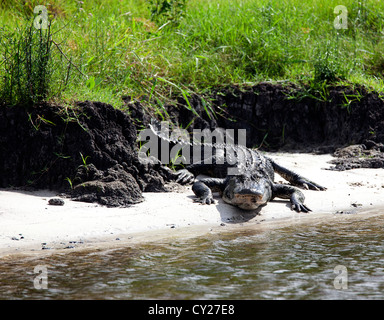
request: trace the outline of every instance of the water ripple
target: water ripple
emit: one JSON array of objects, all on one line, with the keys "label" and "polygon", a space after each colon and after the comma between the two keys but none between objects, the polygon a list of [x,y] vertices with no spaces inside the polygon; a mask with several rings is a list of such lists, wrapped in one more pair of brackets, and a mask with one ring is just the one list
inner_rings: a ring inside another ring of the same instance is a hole
[{"label": "water ripple", "polygon": [[[138,246],[101,252],[73,253],[32,260],[7,261],[0,265],[1,278],[0,283],[0,298],[5,299],[384,299],[384,242],[383,227],[384,217],[377,216],[369,219],[332,221],[310,226],[288,227],[265,232],[257,231],[243,231],[231,234],[210,235],[193,239]],[[36,290],[33,286],[33,267],[38,264],[49,265],[49,284],[47,290]],[[334,268],[341,265],[346,267],[348,288],[340,290],[335,287],[334,282],[338,274]]]}]

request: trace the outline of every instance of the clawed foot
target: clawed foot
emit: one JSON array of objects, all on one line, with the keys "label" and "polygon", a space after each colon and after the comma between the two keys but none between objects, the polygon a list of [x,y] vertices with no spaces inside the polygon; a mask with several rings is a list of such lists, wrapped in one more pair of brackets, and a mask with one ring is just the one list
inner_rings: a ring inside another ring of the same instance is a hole
[{"label": "clawed foot", "polygon": [[328,189],[315,183],[304,178],[300,178],[297,182],[297,185],[303,188],[308,190],[311,189],[311,190],[324,191]]},{"label": "clawed foot", "polygon": [[183,169],[178,171],[174,174],[177,176],[176,181],[177,183],[184,184],[189,184],[193,182],[195,178],[193,174],[187,170],[185,169]]},{"label": "clawed foot", "polygon": [[209,204],[207,205],[214,204],[215,202],[215,201],[212,196],[213,195],[208,195],[208,196],[200,198],[198,198],[194,199],[194,202],[197,202],[203,204]]},{"label": "clawed foot", "polygon": [[291,204],[291,210],[294,210],[298,212],[304,212],[306,213],[312,211],[312,210],[307,207],[307,206],[302,203],[293,203],[295,204]]},{"label": "clawed foot", "polygon": [[307,207],[303,202],[304,201],[304,197],[302,193],[299,191],[298,191],[293,194],[292,194],[290,199],[291,205],[291,210],[294,210],[298,212],[304,212],[306,213],[312,210]]}]

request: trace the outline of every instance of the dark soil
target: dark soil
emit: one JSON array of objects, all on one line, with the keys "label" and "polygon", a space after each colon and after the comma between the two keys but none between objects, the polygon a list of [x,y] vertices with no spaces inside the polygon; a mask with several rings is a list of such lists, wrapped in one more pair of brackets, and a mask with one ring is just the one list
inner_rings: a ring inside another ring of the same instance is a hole
[{"label": "dark soil", "polygon": [[[167,183],[175,177],[170,170],[158,164],[142,163],[137,160],[137,129],[148,124],[152,117],[143,107],[141,102],[132,102],[125,98],[125,112],[118,110],[107,104],[87,101],[78,103],[71,108],[44,103],[31,107],[20,106],[0,107],[0,187],[45,188],[68,193],[74,200],[94,202],[109,206],[127,206],[143,201],[142,192],[151,191],[165,192],[169,190]],[[189,130],[195,128],[212,130],[218,127],[238,129],[247,129],[247,146],[269,151],[299,151],[323,153],[331,153],[340,148],[351,145],[360,145],[361,150],[350,157],[345,156],[339,157],[334,169],[343,170],[358,167],[383,167],[384,119],[384,104],[377,94],[361,88],[355,89],[340,87],[330,88],[325,100],[293,87],[267,83],[263,83],[246,89],[231,87],[214,91],[209,97],[215,114],[207,112],[202,99],[197,96],[191,97],[191,103],[199,117],[183,106],[183,99],[179,99],[179,105],[167,105],[166,109],[173,121],[184,128],[191,123]],[[346,97],[353,101],[345,108]]]},{"label": "dark soil", "polygon": [[[245,89],[241,89],[234,87],[217,90],[212,95],[216,117],[211,114],[211,120],[204,108],[200,98],[196,96],[192,97],[192,105],[202,118],[197,118],[187,108],[180,108],[170,107],[168,111],[181,126],[185,127],[195,118],[191,128],[207,128],[212,130],[218,127],[238,129],[247,129],[247,147],[256,147],[268,151],[290,151],[328,153],[334,152],[338,148],[353,144],[361,144],[368,140],[378,143],[384,143],[384,103],[377,93],[367,91],[364,87],[352,89],[348,87],[329,87],[325,100],[318,92],[308,89],[298,89],[292,85],[285,85],[266,83],[261,83],[255,86]],[[346,97],[352,102],[346,107]]]},{"label": "dark soil", "polygon": [[330,170],[341,171],[360,168],[384,168],[384,145],[381,143],[376,143],[372,141],[367,140],[365,144],[346,146],[348,147],[337,149],[335,153],[334,152],[335,159],[330,162],[333,166],[328,169]]},{"label": "dark soil", "polygon": [[161,169],[159,165],[143,164],[138,161],[136,143],[137,136],[135,127],[127,114],[103,103],[85,101],[77,104],[74,109],[43,104],[28,108],[21,106],[0,108],[0,187],[5,188],[13,187],[48,188],[53,190],[64,191],[71,195],[75,200],[99,203],[110,206],[127,206],[143,201],[142,191],[166,191],[164,179],[168,179],[168,171]]}]

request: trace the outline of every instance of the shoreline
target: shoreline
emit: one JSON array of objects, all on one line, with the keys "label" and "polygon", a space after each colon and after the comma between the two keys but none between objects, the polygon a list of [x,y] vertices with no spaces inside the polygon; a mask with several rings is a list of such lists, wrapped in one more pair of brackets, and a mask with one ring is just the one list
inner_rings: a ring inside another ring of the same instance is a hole
[{"label": "shoreline", "polygon": [[[32,192],[0,189],[0,257],[13,257],[17,255],[36,255],[62,253],[68,253],[78,250],[112,249],[147,242],[161,241],[166,239],[195,237],[210,233],[218,233],[251,228],[263,230],[270,228],[279,228],[294,223],[321,223],[322,219],[364,217],[384,213],[384,169],[357,169],[339,172],[322,169],[331,167],[328,161],[334,158],[330,155],[322,155],[286,153],[272,153],[268,155],[278,163],[329,189],[325,191],[303,190],[306,205],[313,210],[309,213],[298,213],[290,210],[289,201],[278,199],[270,202],[257,213],[240,210],[223,202],[217,193],[213,195],[217,201],[215,205],[201,205],[193,202],[194,195],[189,185],[178,192],[160,193],[144,193],[145,202],[126,208],[108,208],[97,204],[80,202],[64,199],[65,206],[53,206],[48,204],[49,199],[56,197],[55,192],[44,190]],[[280,176],[276,175],[275,182],[286,182]]]}]

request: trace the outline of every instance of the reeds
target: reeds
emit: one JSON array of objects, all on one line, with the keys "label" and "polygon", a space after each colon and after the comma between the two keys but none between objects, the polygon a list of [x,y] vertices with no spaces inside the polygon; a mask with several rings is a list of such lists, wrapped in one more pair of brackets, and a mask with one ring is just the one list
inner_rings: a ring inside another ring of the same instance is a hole
[{"label": "reeds", "polygon": [[3,33],[0,38],[1,44],[4,48],[1,69],[2,67],[1,79],[0,96],[7,104],[26,103],[24,104],[33,103],[46,99],[50,93],[52,69],[51,60],[51,50],[52,46],[50,28],[44,29],[43,28],[37,29],[33,26],[33,22],[22,29],[18,29],[11,33]]}]

